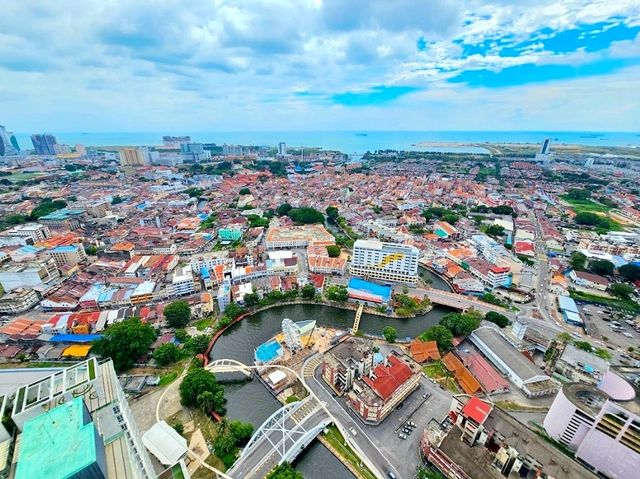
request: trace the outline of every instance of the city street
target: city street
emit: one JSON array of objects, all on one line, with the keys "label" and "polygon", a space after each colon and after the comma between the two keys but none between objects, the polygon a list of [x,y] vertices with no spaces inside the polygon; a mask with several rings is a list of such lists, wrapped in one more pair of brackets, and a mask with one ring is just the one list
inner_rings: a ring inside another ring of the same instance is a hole
[{"label": "city street", "polygon": [[[365,425],[354,412],[350,410],[343,399],[335,396],[321,378],[319,366],[313,377],[307,379],[307,384],[326,405],[329,410],[346,429],[353,428],[357,435],[351,437],[381,472],[393,471],[399,479],[411,479],[415,473],[416,468],[421,462],[419,451],[420,433],[432,418],[442,420],[449,410],[452,395],[431,383],[425,376],[421,380],[420,387],[403,402],[401,408],[395,410],[378,426]],[[418,425],[406,440],[399,439],[397,430],[408,421],[412,421]],[[422,396],[428,394],[427,400]]]}]

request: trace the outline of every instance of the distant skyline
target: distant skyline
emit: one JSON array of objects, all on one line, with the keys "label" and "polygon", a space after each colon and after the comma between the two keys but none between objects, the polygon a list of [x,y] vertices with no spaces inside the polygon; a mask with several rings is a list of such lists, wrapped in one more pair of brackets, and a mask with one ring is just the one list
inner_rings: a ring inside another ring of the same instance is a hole
[{"label": "distant skyline", "polygon": [[0,123],[15,132],[146,132],[372,130],[640,131],[640,3],[636,0],[465,0],[295,0],[269,1],[245,0],[83,1],[9,0],[3,3],[0,19]]}]

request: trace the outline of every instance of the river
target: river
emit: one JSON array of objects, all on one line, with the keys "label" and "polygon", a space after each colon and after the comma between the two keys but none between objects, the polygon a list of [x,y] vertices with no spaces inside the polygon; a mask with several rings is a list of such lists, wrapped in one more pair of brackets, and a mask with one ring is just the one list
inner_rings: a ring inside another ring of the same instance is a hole
[{"label": "river", "polygon": [[[231,358],[249,364],[253,364],[254,348],[281,331],[281,320],[286,317],[296,321],[315,318],[319,325],[348,329],[353,325],[354,311],[342,310],[320,305],[288,305],[274,308],[257,313],[230,327],[218,340],[211,353],[211,359]],[[238,419],[259,426],[281,405],[259,381],[248,381],[225,382],[225,394],[227,398],[227,416],[231,419]],[[352,474],[318,441],[314,441],[298,458],[295,463],[296,469],[303,473],[305,479],[326,479],[353,478]],[[365,314],[361,318],[360,329],[366,333],[381,334],[384,327],[390,324],[396,328],[399,338],[414,337],[418,335],[430,326],[436,324],[449,309],[436,306],[427,314],[410,319],[395,319]],[[431,279],[433,288],[448,289],[446,283],[426,270],[421,270],[421,276]]]}]

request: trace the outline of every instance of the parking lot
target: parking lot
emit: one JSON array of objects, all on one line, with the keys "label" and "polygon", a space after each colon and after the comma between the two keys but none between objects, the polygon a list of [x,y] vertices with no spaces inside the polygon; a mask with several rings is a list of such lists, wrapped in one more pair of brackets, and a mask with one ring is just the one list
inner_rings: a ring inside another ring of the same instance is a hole
[{"label": "parking lot", "polygon": [[[581,313],[587,324],[588,330],[591,334],[591,337],[610,345],[615,349],[619,348],[625,351],[630,347],[638,348],[640,339],[640,335],[632,326],[624,321],[629,318],[615,312],[608,312],[599,306],[581,304],[580,309]],[[616,331],[613,326],[616,321],[620,324],[620,328]],[[593,346],[602,346],[597,343]],[[585,336],[585,340],[590,339]]]}]

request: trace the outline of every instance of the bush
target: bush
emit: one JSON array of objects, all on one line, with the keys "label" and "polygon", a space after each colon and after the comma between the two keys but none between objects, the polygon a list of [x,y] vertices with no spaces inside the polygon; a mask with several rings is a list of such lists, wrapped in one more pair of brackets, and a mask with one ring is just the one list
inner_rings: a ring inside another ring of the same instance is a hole
[{"label": "bush", "polygon": [[329,300],[334,301],[343,302],[347,301],[348,297],[348,292],[346,287],[338,285],[331,285],[326,290],[326,295]]},{"label": "bush", "polygon": [[251,193],[249,188],[245,187],[239,191],[240,196],[241,195],[249,195]]},{"label": "bush", "polygon": [[298,472],[292,467],[290,463],[284,462],[273,469],[266,477],[266,479],[304,479],[302,473]]},{"label": "bush", "polygon": [[301,288],[301,296],[306,299],[312,299],[316,296],[316,291],[315,287],[311,284],[307,284]]},{"label": "bush", "polygon": [[207,349],[212,336],[210,335],[201,334],[201,335],[192,336],[186,339],[184,347],[185,350],[194,355],[203,354]]}]

